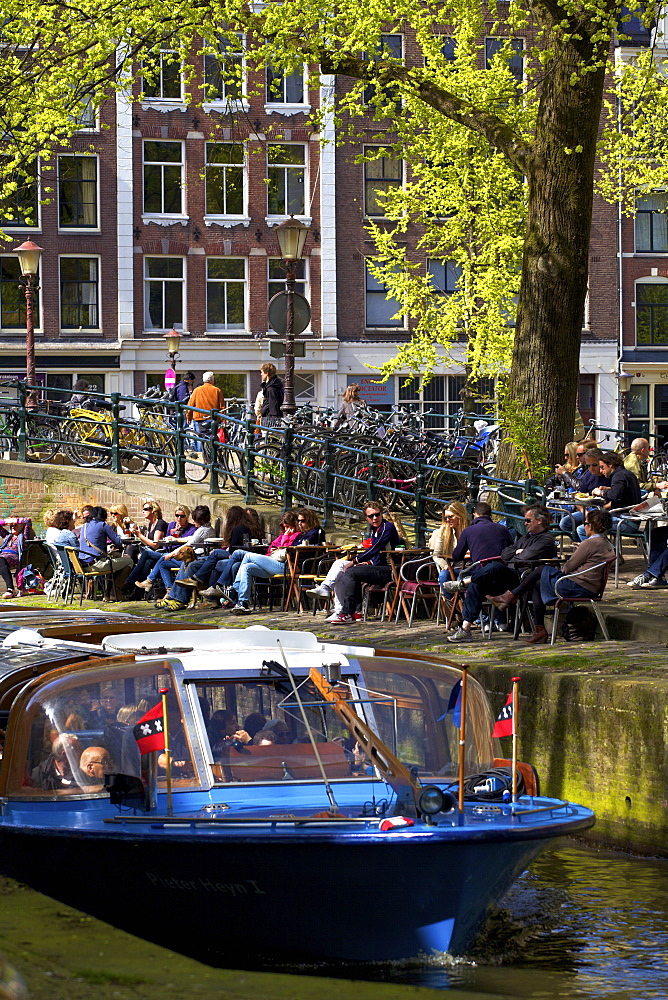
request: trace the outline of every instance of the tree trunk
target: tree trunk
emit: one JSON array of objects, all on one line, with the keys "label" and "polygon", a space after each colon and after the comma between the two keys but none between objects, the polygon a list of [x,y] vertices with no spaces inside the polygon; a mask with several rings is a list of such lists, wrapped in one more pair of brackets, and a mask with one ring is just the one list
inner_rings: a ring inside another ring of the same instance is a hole
[{"label": "tree trunk", "polygon": [[[508,388],[509,397],[525,412],[549,467],[562,460],[564,444],[571,439],[574,423],[582,323],[588,280],[588,262],[593,196],[593,176],[605,73],[604,68],[582,73],[584,65],[592,62],[570,44],[554,42],[554,54],[543,80],[533,152],[527,178],[528,190],[527,232],[524,249],[516,331]],[[522,454],[515,455],[512,445],[507,444],[500,454],[498,475],[504,478],[522,478],[527,475]],[[579,75],[573,85],[572,74]]]}]

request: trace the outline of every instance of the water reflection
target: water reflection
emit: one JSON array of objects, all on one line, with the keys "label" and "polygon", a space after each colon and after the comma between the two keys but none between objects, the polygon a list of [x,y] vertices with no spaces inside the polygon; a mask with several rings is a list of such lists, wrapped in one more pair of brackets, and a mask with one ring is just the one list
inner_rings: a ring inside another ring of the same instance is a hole
[{"label": "water reflection", "polygon": [[[540,857],[507,895],[472,954],[461,960],[437,959],[427,962],[329,970],[329,975],[424,986],[440,990],[457,989],[479,994],[548,1000],[662,1000],[668,997],[668,861],[652,860],[570,846]],[[326,971],[310,969],[311,974]]]}]

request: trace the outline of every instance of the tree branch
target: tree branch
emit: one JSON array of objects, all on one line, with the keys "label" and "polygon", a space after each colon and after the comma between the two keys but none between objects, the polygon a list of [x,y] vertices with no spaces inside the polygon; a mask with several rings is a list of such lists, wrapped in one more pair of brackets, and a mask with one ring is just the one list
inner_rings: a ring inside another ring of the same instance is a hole
[{"label": "tree branch", "polygon": [[410,92],[441,114],[453,121],[484,137],[491,145],[502,153],[521,173],[526,174],[533,155],[528,145],[507,125],[496,116],[478,107],[469,101],[460,98],[435,85],[425,71],[415,68],[408,68],[398,63],[377,62],[347,55],[339,56],[330,50],[322,49],[317,54],[323,73],[343,75],[366,81],[381,86],[394,82],[400,84],[405,92]]},{"label": "tree branch", "polygon": [[529,7],[536,12],[539,19],[541,14],[546,15],[555,27],[562,24],[564,31],[568,33],[570,42],[583,59],[590,60],[594,54],[591,40],[586,28],[556,0],[531,0]]}]

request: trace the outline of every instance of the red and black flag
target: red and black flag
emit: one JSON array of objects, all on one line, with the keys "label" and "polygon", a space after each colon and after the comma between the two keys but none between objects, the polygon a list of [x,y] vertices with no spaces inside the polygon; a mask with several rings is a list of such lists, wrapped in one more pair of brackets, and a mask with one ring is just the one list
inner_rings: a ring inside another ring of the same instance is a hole
[{"label": "red and black flag", "polygon": [[514,722],[513,699],[513,692],[511,691],[504,706],[499,714],[492,733],[492,737],[501,737],[510,735],[514,735]]},{"label": "red and black flag", "polygon": [[163,707],[161,700],[143,716],[133,728],[133,733],[138,745],[141,755],[156,751],[164,751],[165,747]]}]

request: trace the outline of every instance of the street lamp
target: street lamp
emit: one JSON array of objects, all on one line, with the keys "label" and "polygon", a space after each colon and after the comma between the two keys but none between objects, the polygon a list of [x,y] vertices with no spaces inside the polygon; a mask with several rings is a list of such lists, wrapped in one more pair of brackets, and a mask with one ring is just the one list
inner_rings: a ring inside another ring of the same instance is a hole
[{"label": "street lamp", "polygon": [[304,247],[309,230],[308,226],[298,221],[291,215],[289,219],[280,224],[276,229],[282,258],[286,268],[286,325],[284,355],[285,362],[284,399],[281,410],[284,415],[294,414],[296,410],[294,391],[294,296],[296,275],[295,270],[295,263],[302,258]]},{"label": "street lamp", "polygon": [[623,370],[617,374],[618,385],[621,397],[622,411],[622,420],[623,428],[626,430],[628,422],[629,396],[629,392],[633,376]]},{"label": "street lamp", "polygon": [[175,368],[176,360],[179,356],[179,350],[181,335],[173,328],[171,331],[167,332],[164,336],[166,343],[167,352],[170,358],[172,368]]},{"label": "street lamp", "polygon": [[[34,296],[39,288],[38,276],[39,266],[42,249],[31,241],[26,241],[14,251],[18,257],[22,275],[20,282],[25,288],[26,308],[26,380],[28,387],[36,385],[33,309]],[[33,409],[37,407],[37,399],[34,391],[30,391],[26,398],[26,407]]]}]

